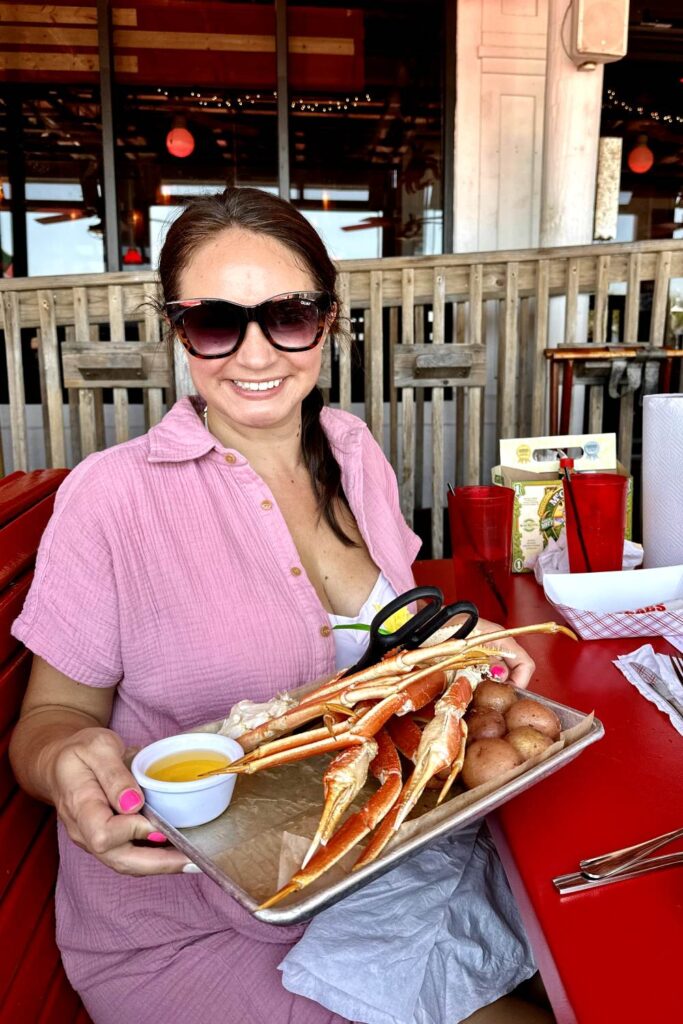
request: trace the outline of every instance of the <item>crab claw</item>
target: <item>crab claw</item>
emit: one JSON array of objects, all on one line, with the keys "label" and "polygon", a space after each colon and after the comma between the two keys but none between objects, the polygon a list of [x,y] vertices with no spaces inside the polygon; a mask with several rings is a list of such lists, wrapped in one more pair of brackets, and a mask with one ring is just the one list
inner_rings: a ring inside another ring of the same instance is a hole
[{"label": "crab claw", "polygon": [[302,868],[306,867],[309,861],[320,845],[325,846],[336,828],[341,817],[365,784],[369,766],[379,751],[377,744],[373,739],[368,739],[360,745],[346,749],[336,756],[324,773],[323,784],[325,803],[317,830],[302,863]]},{"label": "crab claw", "polygon": [[369,769],[380,782],[380,787],[358,811],[348,817],[326,846],[319,848],[307,865],[302,867],[284,887],[260,905],[259,909],[267,909],[286,897],[306,887],[337,862],[375,828],[392,807],[401,790],[401,768],[396,748],[385,730],[380,730],[376,737],[378,752]]},{"label": "crab claw", "polygon": [[[425,726],[415,757],[415,768],[392,809],[374,833],[365,849],[354,865],[353,870],[357,870],[375,859],[393,836],[419,799],[429,782],[438,772],[458,761],[464,748],[463,740],[464,732],[462,718],[472,698],[472,688],[468,679],[462,674],[458,674],[442,698],[436,703],[434,718]],[[453,772],[445,784],[449,788],[458,772]]]}]

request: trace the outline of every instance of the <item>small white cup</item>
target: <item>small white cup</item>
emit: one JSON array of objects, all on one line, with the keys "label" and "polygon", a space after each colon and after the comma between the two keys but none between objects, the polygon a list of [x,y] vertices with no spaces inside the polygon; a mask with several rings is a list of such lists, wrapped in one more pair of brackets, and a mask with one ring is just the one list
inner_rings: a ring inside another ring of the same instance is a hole
[{"label": "small white cup", "polygon": [[131,765],[131,771],[143,791],[146,803],[169,823],[175,827],[190,827],[206,823],[220,815],[229,805],[234,789],[236,776],[232,774],[218,775],[186,782],[170,782],[153,779],[146,774],[147,770],[160,759],[174,753],[186,751],[211,751],[225,755],[231,762],[240,758],[244,752],[238,742],[226,736],[210,733],[186,733],[168,737],[146,746],[135,755]]}]

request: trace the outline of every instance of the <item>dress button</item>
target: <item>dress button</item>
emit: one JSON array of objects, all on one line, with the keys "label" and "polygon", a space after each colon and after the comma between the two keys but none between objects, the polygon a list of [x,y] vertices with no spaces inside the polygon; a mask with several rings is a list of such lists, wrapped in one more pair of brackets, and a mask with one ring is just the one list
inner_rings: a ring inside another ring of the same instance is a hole
[{"label": "dress button", "polygon": [[272,509],[272,502],[268,500],[265,500],[261,502],[261,508],[266,511]]},{"label": "dress button", "polygon": [[235,455],[231,453],[227,453],[224,457],[226,462],[230,464],[234,464],[236,461],[236,457]]},{"label": "dress button", "polygon": [[332,630],[329,625],[323,625],[320,629],[320,635],[323,637],[327,637],[331,634]]},{"label": "dress button", "polygon": [[290,569],[291,574],[294,576],[300,576],[302,572],[301,568],[295,566]]}]

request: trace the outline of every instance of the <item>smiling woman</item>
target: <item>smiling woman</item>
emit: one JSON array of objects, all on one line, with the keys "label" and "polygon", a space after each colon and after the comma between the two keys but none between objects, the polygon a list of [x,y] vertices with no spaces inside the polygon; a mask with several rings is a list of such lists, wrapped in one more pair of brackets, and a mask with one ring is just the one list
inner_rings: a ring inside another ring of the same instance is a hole
[{"label": "smiling woman", "polygon": [[[400,513],[396,478],[365,423],[347,413],[325,408],[317,385],[322,347],[339,328],[335,268],[311,225],[288,203],[253,189],[231,189],[193,201],[170,228],[159,265],[167,326],[182,339],[197,395],[179,400],[148,434],[88,457],[73,470],[60,492],[39,553],[33,585],[13,631],[36,655],[24,707],[12,743],[12,764],[23,787],[56,806],[60,822],[60,879],[57,891],[58,941],[67,972],[96,1024],[146,1019],[175,1024],[202,1024],[220,1011],[223,1024],[343,1024],[347,1012],[285,989],[277,968],[301,933],[299,926],[278,928],[258,922],[208,878],[185,871],[189,863],[142,816],[143,792],[124,760],[126,747],[140,747],[222,717],[241,700],[267,701],[275,693],[333,674],[336,659],[335,616],[356,617],[378,591],[384,603],[413,586],[412,564],[421,544]],[[488,1003],[534,970],[523,942],[516,962],[491,969],[489,956],[478,956],[477,1005]],[[524,686],[533,664],[513,642],[506,644],[516,681]],[[493,949],[511,924],[491,911],[489,943]]]}]

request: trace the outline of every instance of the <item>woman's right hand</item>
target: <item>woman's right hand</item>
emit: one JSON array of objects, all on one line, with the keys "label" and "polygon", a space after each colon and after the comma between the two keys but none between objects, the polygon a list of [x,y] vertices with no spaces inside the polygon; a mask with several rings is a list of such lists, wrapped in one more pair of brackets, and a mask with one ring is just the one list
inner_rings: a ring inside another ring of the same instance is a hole
[{"label": "woman's right hand", "polygon": [[[45,753],[49,789],[59,817],[72,841],[118,873],[140,876],[181,872],[189,860],[183,853],[171,847],[158,846],[166,840],[139,812],[144,802],[140,789],[124,762],[124,744],[120,737],[108,728],[92,727],[76,731],[66,738],[56,740]],[[151,845],[135,845],[147,839]]]}]

